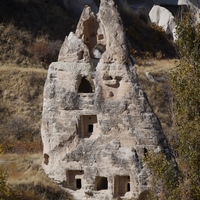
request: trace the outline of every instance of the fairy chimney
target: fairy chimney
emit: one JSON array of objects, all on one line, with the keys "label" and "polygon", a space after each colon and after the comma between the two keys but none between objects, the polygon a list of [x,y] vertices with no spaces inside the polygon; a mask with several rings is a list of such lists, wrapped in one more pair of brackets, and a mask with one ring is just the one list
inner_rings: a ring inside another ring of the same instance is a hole
[{"label": "fairy chimney", "polygon": [[144,93],[138,84],[136,69],[127,49],[126,38],[122,22],[113,0],[101,0],[99,11],[97,15],[93,13],[90,7],[86,6],[83,11],[75,33],[71,32],[62,45],[59,56],[58,61],[51,64],[49,68],[44,90],[44,96],[42,126],[41,132],[44,149],[44,160],[43,167],[47,175],[63,187],[78,200],[92,199],[96,200],[113,199],[129,199],[136,198],[145,199],[149,186],[149,173],[145,166],[144,157],[149,150],[157,151],[163,148],[165,138],[162,132],[160,124],[150,105]]}]

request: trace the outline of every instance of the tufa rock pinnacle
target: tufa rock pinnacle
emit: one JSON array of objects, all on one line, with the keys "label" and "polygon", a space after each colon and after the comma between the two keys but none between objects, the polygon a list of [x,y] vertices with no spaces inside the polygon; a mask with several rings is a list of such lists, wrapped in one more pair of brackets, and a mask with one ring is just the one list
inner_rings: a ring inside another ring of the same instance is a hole
[{"label": "tufa rock pinnacle", "polygon": [[90,7],[86,6],[83,11],[75,33],[71,33],[66,37],[59,54],[58,62],[52,63],[49,68],[44,90],[44,96],[42,126],[41,131],[44,150],[44,159],[43,168],[48,176],[59,184],[74,196],[76,200],[92,199],[96,200],[113,199],[130,199],[142,196],[142,200],[149,189],[149,180],[150,176],[149,172],[145,166],[144,158],[148,151],[156,151],[166,148],[165,143],[165,139],[158,119],[154,113],[144,93],[138,84],[137,76],[135,67],[131,60],[127,48],[125,32],[121,20],[113,0],[102,0],[97,15],[93,13]]}]

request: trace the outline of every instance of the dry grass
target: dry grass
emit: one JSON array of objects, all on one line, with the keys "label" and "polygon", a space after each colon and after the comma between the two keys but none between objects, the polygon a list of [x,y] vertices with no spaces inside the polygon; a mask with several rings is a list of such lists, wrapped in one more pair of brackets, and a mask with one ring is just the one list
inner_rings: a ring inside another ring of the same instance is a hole
[{"label": "dry grass", "polygon": [[[170,86],[170,74],[172,70],[172,69],[176,67],[179,61],[174,59],[170,60],[154,60],[150,59],[152,60],[143,60],[143,62],[139,64],[141,65],[136,65],[138,74],[139,82],[142,88],[147,95],[149,102],[160,121],[164,131],[170,141],[171,136],[172,120],[172,113],[171,106],[172,96]],[[154,79],[154,81],[150,80],[146,75],[145,72],[149,72],[152,76]]]},{"label": "dry grass", "polygon": [[57,60],[59,51],[61,46],[62,42],[61,40],[50,40],[47,35],[34,38],[32,33],[29,32],[18,28],[11,23],[5,25],[0,23],[0,35],[1,33],[0,42],[0,51],[1,53],[0,62],[5,65],[6,64],[7,66],[15,64],[21,67],[27,67],[32,66],[36,68],[47,68],[50,63]]},{"label": "dry grass", "polygon": [[163,72],[170,73],[170,71],[178,65],[179,60],[175,59],[160,60],[152,59],[145,59],[139,64],[141,65],[136,64],[138,74],[141,74],[145,72],[146,71],[154,73],[161,73]]},{"label": "dry grass", "polygon": [[15,153],[20,154],[35,153],[42,152],[42,144],[41,140],[31,141],[20,141],[15,138],[17,137],[13,137],[8,139],[0,143],[1,148],[3,153]]},{"label": "dry grass", "polygon": [[47,71],[42,69],[26,68],[21,68],[13,66],[8,66],[4,65],[0,67],[0,127],[0,136],[8,137],[12,134],[11,127],[16,128],[22,129],[21,124],[26,128],[27,136],[28,138],[31,134],[34,135],[40,135],[40,124],[42,113],[43,91],[45,80],[47,75]]},{"label": "dry grass", "polygon": [[47,68],[50,63],[57,60],[58,55],[62,42],[72,29],[72,26],[77,23],[74,19],[70,18],[65,10],[59,1],[51,1],[29,0],[25,1],[27,2],[12,0],[1,0],[0,3],[0,55],[0,62],[7,64],[16,64],[19,66],[29,67],[32,66],[39,68]]},{"label": "dry grass", "polygon": [[17,194],[18,198],[16,199],[25,200],[33,200],[37,199],[44,200],[50,200],[61,199],[72,200],[73,198],[67,193],[63,190],[55,183],[48,178],[41,167],[41,164],[43,160],[41,152],[36,154],[21,154],[23,155],[15,154],[2,154],[0,157],[0,166],[7,170],[8,176],[7,183],[10,184]]},{"label": "dry grass", "polygon": [[[36,175],[39,169],[42,162],[42,155],[41,153],[33,154],[20,154],[22,155],[17,154],[13,153],[15,154],[4,154],[0,155],[0,163],[3,168],[6,169],[7,172],[9,176],[8,179],[8,183],[12,184],[15,183],[23,181],[26,182],[33,181],[34,177],[35,178],[34,176],[30,176],[30,173],[32,173],[32,175]],[[29,175],[29,179],[28,177]]]}]

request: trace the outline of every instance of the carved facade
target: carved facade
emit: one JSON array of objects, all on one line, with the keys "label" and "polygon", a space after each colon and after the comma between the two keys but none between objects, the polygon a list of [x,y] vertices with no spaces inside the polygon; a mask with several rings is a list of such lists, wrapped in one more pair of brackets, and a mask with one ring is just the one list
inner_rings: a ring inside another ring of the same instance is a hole
[{"label": "carved facade", "polygon": [[149,173],[143,161],[146,153],[151,150],[155,151],[164,148],[165,138],[162,132],[160,124],[152,109],[149,104],[145,95],[138,84],[137,76],[135,67],[128,53],[123,26],[117,10],[112,0],[102,0],[98,14],[96,16],[91,10],[89,6],[84,9],[75,33],[71,33],[65,40],[61,49],[58,61],[50,65],[44,91],[44,100],[42,126],[42,138],[44,146],[45,163],[43,165],[44,169],[48,176],[61,185],[77,199],[86,199],[89,197],[96,200],[111,199],[129,199],[134,198],[145,199],[149,186]]}]

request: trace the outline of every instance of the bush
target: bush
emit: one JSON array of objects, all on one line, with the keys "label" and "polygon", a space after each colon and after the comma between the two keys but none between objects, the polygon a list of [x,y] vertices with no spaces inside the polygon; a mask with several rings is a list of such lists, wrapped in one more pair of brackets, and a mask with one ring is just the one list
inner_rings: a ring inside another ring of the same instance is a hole
[{"label": "bush", "polygon": [[0,3],[0,50],[1,54],[0,58],[0,62],[8,64],[16,64],[19,66],[28,67],[33,66],[39,68],[46,68],[52,62],[57,60],[59,49],[60,51],[61,44],[65,37],[72,30],[72,26],[77,23],[77,22],[70,18],[67,13],[58,1],[51,1],[29,0],[25,1],[5,0],[1,0]]},{"label": "bush", "polygon": [[199,55],[200,39],[200,23],[197,24],[195,20],[192,11],[188,15],[184,15],[177,29],[178,38],[177,40],[177,44],[180,56],[180,63],[174,71],[172,75],[172,81],[171,81],[173,93],[173,100],[174,122],[175,128],[177,135],[177,139],[174,144],[174,147],[177,153],[177,160],[180,172],[180,185],[179,183],[180,199],[185,200],[200,199],[200,153],[200,142],[198,138],[200,138],[200,68],[200,59]]},{"label": "bush", "polygon": [[[34,135],[34,130],[31,129],[28,123],[25,118],[24,118],[20,116],[14,116],[5,122],[4,123],[4,133],[7,137],[10,136],[16,138],[18,140],[25,139],[34,140],[32,139]],[[6,132],[9,131],[9,133]]]},{"label": "bush", "polygon": [[50,41],[45,37],[41,37],[37,39],[36,40],[33,44],[32,48],[29,50],[32,52],[33,56],[33,62],[36,64],[43,63],[41,64],[48,66],[51,62],[55,61],[53,62],[57,61],[58,57],[58,54],[60,50],[62,43],[62,41],[58,40],[54,41]]},{"label": "bush", "polygon": [[28,125],[25,119],[21,117],[17,116],[16,116],[12,118],[8,124],[10,132],[11,132],[11,134],[16,136],[17,140],[18,140],[22,139],[27,132],[28,131],[27,128]]},{"label": "bush", "polygon": [[147,166],[150,170],[152,174],[151,187],[150,193],[148,199],[149,200],[182,200],[178,198],[177,186],[178,184],[178,172],[176,164],[173,159],[167,160],[166,156],[164,153],[160,152],[156,154],[151,152],[150,151],[148,155],[146,158]]}]

